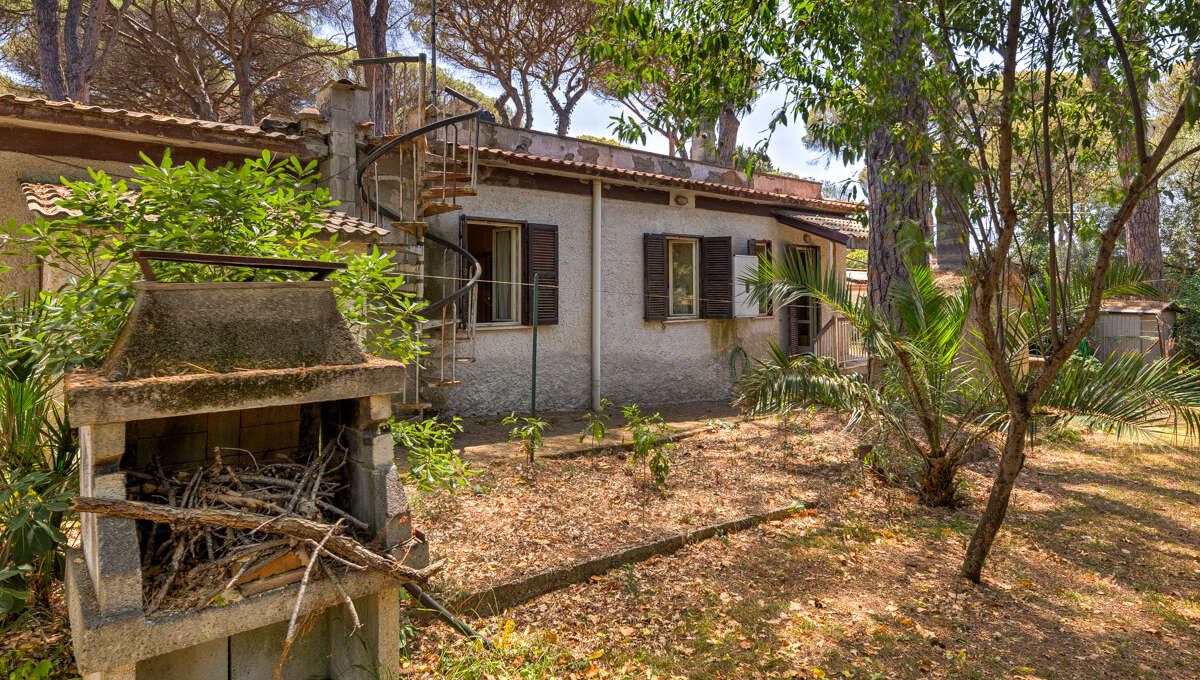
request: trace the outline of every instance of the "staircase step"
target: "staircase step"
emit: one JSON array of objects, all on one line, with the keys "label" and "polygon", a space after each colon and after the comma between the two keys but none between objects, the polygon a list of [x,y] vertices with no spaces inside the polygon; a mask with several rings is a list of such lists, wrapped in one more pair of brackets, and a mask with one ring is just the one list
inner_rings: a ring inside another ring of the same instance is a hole
[{"label": "staircase step", "polygon": [[427,153],[424,154],[427,171],[431,165],[436,171],[440,172],[444,166],[446,170],[457,170],[456,166],[468,166],[469,158],[467,154],[461,153],[455,157],[449,157],[436,153]]},{"label": "staircase step", "polygon": [[[452,318],[448,318],[444,320],[440,319],[429,319],[422,322],[421,329],[424,332],[433,333],[442,331],[451,328],[459,323],[457,319]],[[461,332],[465,333],[465,329]]]},{"label": "staircase step", "polygon": [[424,253],[422,248],[416,247],[395,246],[390,244],[380,244],[380,248],[390,253],[397,254],[421,257]]},{"label": "staircase step", "polygon": [[423,239],[425,232],[429,225],[423,221],[406,221],[402,222],[394,222],[390,225],[394,228],[414,236],[419,239]]},{"label": "staircase step", "polygon": [[432,381],[424,384],[425,387],[438,388],[462,385],[462,380],[443,380],[441,381]]},{"label": "staircase step", "polygon": [[404,410],[423,410],[432,408],[433,404],[428,402],[416,402],[412,403],[393,403],[393,409]]},{"label": "staircase step", "polygon": [[427,217],[454,211],[460,210],[464,207],[457,204],[441,202],[429,202],[422,205],[422,216]]},{"label": "staircase step", "polygon": [[473,187],[465,186],[439,186],[427,188],[422,194],[422,200],[436,200],[455,197],[474,196],[478,194]]},{"label": "staircase step", "polygon": [[444,341],[448,344],[460,344],[469,342],[473,339],[464,332],[451,337],[437,336],[429,335],[422,338],[431,349],[437,349]]},{"label": "staircase step", "polygon": [[472,177],[470,172],[444,172],[438,171],[426,174],[422,178],[422,182],[429,182],[441,184],[448,184],[453,182],[462,183],[469,183]]}]

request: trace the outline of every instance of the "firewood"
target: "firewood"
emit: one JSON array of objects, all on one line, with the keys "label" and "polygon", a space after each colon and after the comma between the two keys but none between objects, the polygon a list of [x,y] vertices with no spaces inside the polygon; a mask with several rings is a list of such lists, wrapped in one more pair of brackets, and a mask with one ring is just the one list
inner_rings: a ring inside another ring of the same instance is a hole
[{"label": "firewood", "polygon": [[[117,499],[82,497],[76,499],[74,506],[75,511],[140,520],[192,528],[224,527],[254,530],[306,540],[322,541],[333,525],[291,516],[268,516],[232,510],[209,508],[180,508],[154,503]],[[440,560],[420,569],[414,569],[390,557],[374,552],[349,536],[331,535],[323,548],[400,582],[424,582],[444,566],[444,560]]]}]

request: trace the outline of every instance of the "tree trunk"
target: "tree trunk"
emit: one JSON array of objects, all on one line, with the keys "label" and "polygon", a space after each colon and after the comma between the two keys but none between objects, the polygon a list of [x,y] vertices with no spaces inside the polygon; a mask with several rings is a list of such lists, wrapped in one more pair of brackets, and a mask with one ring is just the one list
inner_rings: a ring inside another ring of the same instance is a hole
[{"label": "tree trunk", "polygon": [[905,13],[910,11],[898,4],[893,7],[892,44],[886,47],[895,57],[890,100],[895,107],[896,125],[882,124],[869,138],[866,162],[867,173],[869,234],[868,245],[868,300],[875,309],[889,308],[891,290],[897,282],[908,278],[907,260],[928,259],[925,250],[907,252],[900,237],[902,231],[912,230],[919,235],[927,228],[929,207],[929,184],[921,168],[922,157],[911,150],[912,139],[903,139],[892,131],[898,127],[914,138],[924,135],[928,116],[928,104],[920,93],[919,64],[907,69],[898,63],[902,56],[911,53],[906,44],[913,39]]},{"label": "tree trunk", "polygon": [[[355,44],[359,58],[376,58],[386,56],[386,38],[387,20],[391,0],[376,0],[372,9],[372,0],[351,0],[352,19],[355,37]],[[370,114],[376,131],[381,132],[387,129],[386,113],[389,107],[388,99],[390,91],[387,74],[388,70],[385,66],[365,67],[364,72],[367,77],[367,86],[370,91],[371,110]]]},{"label": "tree trunk", "polygon": [[252,125],[256,122],[253,98],[253,88],[250,71],[249,54],[235,64],[235,76],[238,89],[239,115],[242,125]]},{"label": "tree trunk", "polygon": [[966,202],[960,191],[949,181],[942,181],[937,184],[936,239],[935,251],[938,269],[943,271],[962,272],[966,266],[968,251],[968,229],[965,211]]},{"label": "tree trunk", "polygon": [[980,582],[983,565],[987,558],[996,536],[1004,521],[1012,491],[1025,460],[1024,450],[1028,416],[1023,414],[1015,414],[1009,427],[999,465],[1000,469],[993,483],[986,506],[968,547],[960,572],[961,576],[975,583]]},{"label": "tree trunk", "polygon": [[869,234],[868,241],[868,292],[870,304],[877,309],[888,307],[892,288],[897,282],[908,279],[906,258],[918,260],[917,254],[902,247],[901,232],[910,227],[922,233],[927,222],[928,204],[928,182],[913,182],[917,175],[916,158],[901,146],[888,129],[873,133],[868,146],[866,165],[867,169]]},{"label": "tree trunk", "polygon": [[706,120],[699,123],[697,129],[691,137],[689,147],[689,156],[691,160],[706,162],[713,162],[715,156],[713,152],[715,145],[715,120]]},{"label": "tree trunk", "polygon": [[64,101],[67,97],[65,80],[62,72],[59,39],[59,3],[55,0],[33,0],[35,28],[38,48],[39,73],[45,96],[51,101]]},{"label": "tree trunk", "polygon": [[944,456],[933,458],[924,459],[920,488],[921,499],[924,504],[935,507],[946,507],[953,504],[955,493],[954,483],[958,468],[957,463]]},{"label": "tree trunk", "polygon": [[716,152],[717,163],[724,166],[732,166],[733,158],[736,151],[740,120],[732,107],[725,107],[718,119],[718,138]]},{"label": "tree trunk", "polygon": [[1148,187],[1131,215],[1126,225],[1126,237],[1127,259],[1129,263],[1141,265],[1148,270],[1147,279],[1155,285],[1161,286],[1164,279],[1164,263],[1161,244],[1160,229],[1160,203],[1157,182]]}]

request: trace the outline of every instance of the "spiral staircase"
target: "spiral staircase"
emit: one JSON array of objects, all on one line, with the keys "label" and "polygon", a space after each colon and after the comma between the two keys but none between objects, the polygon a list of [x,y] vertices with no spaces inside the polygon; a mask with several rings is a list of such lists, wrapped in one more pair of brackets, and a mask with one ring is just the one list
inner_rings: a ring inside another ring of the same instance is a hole
[{"label": "spiral staircase", "polygon": [[[475,361],[475,313],[481,264],[458,244],[429,232],[429,218],[463,209],[458,199],[476,194],[479,121],[490,115],[476,102],[447,86],[430,96],[423,54],[417,57],[399,56],[355,61],[362,82],[368,83],[375,122],[369,150],[358,164],[356,179],[362,216],[390,227],[393,233],[380,247],[391,252],[395,274],[405,278],[399,289],[427,302],[419,311],[424,353],[413,363],[405,384],[393,401],[394,412],[421,416],[437,402],[434,391],[460,385],[458,366]],[[414,105],[408,109],[398,108],[405,96]]]}]

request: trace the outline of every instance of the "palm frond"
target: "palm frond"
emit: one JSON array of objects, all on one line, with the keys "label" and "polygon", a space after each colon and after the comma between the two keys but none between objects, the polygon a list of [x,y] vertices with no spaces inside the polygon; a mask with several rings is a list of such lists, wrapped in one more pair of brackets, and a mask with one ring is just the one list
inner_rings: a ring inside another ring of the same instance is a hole
[{"label": "palm frond", "polygon": [[1180,434],[1176,428],[1182,426],[1182,435],[1193,439],[1200,436],[1200,376],[1168,361],[1145,362],[1138,354],[1113,355],[1103,361],[1076,356],[1071,358],[1056,377],[1038,404],[1053,418],[1099,430],[1121,437],[1160,439],[1170,433]]},{"label": "palm frond", "polygon": [[857,375],[841,373],[833,359],[808,355],[789,356],[776,342],[769,345],[766,358],[755,360],[755,365],[736,383],[734,404],[756,413],[785,410],[797,406],[817,404],[852,412],[859,411],[878,400],[877,393]]}]

